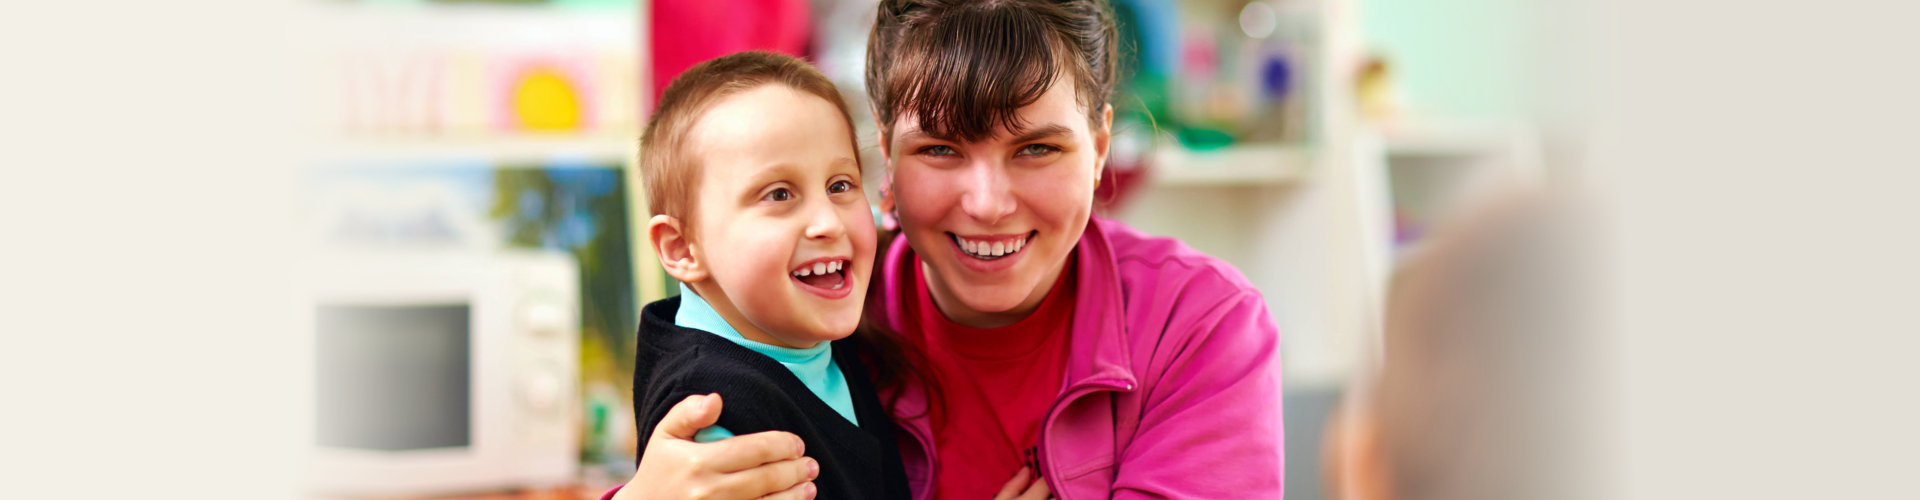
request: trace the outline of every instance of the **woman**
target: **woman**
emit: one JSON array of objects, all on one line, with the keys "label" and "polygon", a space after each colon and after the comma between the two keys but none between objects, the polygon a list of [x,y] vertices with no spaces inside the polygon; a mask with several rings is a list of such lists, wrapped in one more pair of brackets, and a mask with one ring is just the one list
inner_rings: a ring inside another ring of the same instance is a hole
[{"label": "woman", "polygon": [[[1153,238],[1092,214],[1093,194],[1109,149],[1115,46],[1112,12],[1103,0],[1002,1],[884,0],[870,39],[867,78],[889,180],[880,207],[896,213],[905,245],[894,244],[880,259],[879,285],[868,308],[910,356],[912,367],[875,376],[892,391],[892,410],[911,439],[899,440],[916,498],[1132,498],[1280,498],[1282,490],[1283,444],[1278,333],[1258,292],[1234,268],[1172,240]],[[671,413],[621,497],[807,498],[812,495],[796,438],[776,432],[699,445],[685,439],[718,414],[717,401],[691,398]]]}]

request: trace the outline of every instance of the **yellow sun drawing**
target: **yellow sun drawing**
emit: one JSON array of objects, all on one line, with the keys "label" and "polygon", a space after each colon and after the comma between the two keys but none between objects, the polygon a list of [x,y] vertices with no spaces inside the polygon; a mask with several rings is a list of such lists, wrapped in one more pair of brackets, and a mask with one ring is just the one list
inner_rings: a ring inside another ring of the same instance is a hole
[{"label": "yellow sun drawing", "polygon": [[522,127],[530,131],[566,131],[579,129],[581,125],[580,101],[574,88],[565,75],[551,68],[537,67],[526,72],[513,89],[513,111]]}]

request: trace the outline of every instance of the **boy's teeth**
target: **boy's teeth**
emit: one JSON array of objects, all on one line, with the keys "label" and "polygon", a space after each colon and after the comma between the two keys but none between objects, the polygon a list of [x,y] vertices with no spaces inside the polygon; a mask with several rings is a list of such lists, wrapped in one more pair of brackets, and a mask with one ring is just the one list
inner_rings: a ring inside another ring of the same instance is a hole
[{"label": "boy's teeth", "polygon": [[796,277],[805,277],[815,275],[821,275],[839,272],[845,269],[847,261],[834,261],[828,262],[816,263],[808,267],[803,267],[796,271],[790,273]]}]

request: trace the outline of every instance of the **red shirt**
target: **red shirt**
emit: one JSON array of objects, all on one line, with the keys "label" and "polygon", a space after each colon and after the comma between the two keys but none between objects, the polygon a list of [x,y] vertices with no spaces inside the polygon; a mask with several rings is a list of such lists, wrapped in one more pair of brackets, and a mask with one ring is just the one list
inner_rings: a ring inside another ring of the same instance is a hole
[{"label": "red shirt", "polygon": [[1042,421],[1062,390],[1068,351],[1068,341],[1075,301],[1074,265],[1070,260],[1058,281],[1033,314],[1012,325],[988,329],[974,328],[954,323],[936,308],[925,281],[918,276],[921,267],[917,257],[912,267],[915,296],[908,307],[909,318],[918,318],[919,336],[908,335],[926,354],[944,397],[931,422],[938,456],[934,499],[973,500],[992,498],[1021,467],[1033,465]]}]

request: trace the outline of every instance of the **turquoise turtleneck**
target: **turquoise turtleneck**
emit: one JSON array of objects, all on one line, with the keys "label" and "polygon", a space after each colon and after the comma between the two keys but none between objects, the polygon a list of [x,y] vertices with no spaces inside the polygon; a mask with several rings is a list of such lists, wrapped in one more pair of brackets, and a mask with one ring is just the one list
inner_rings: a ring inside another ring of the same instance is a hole
[{"label": "turquoise turtleneck", "polygon": [[[812,348],[801,349],[782,347],[754,341],[744,337],[702,298],[682,282],[679,286],[681,302],[674,321],[677,326],[709,332],[773,359],[788,369],[821,400],[849,421],[858,425],[846,378],[833,359],[831,342],[820,342]],[[695,441],[708,442],[733,436],[731,432],[717,425],[703,429],[696,434]]]}]

